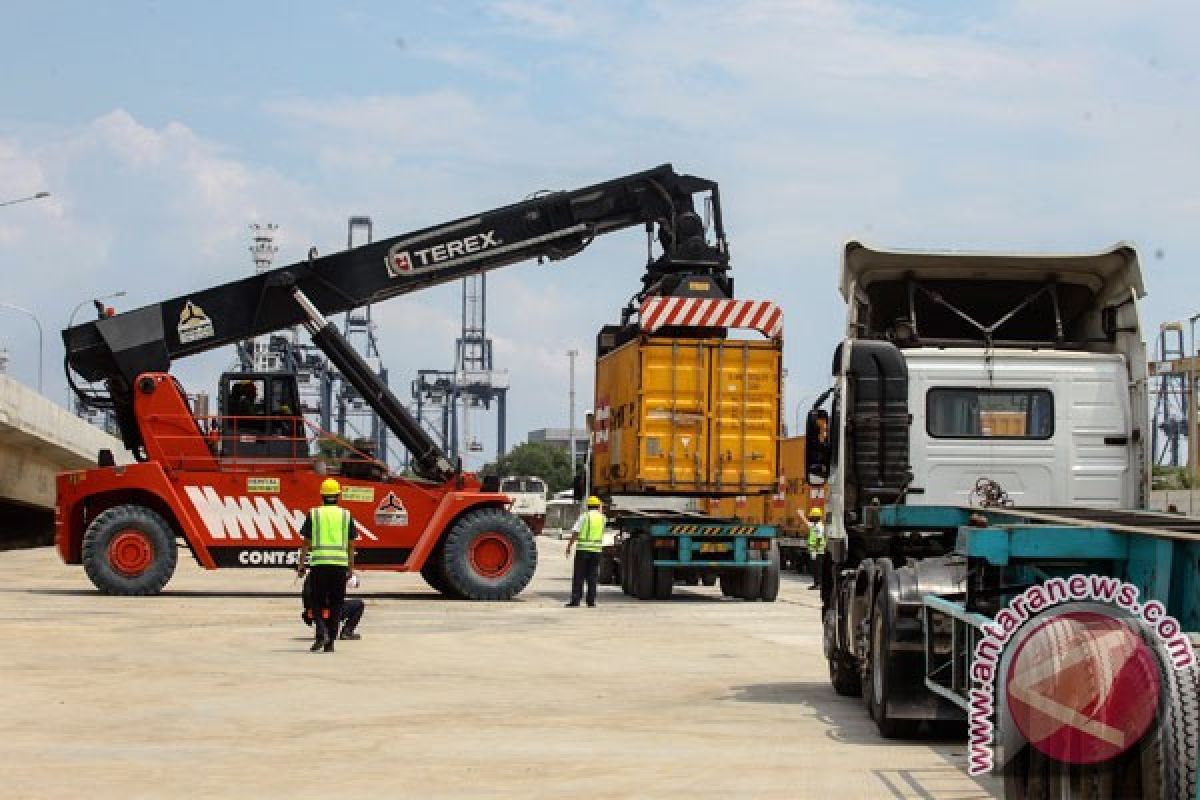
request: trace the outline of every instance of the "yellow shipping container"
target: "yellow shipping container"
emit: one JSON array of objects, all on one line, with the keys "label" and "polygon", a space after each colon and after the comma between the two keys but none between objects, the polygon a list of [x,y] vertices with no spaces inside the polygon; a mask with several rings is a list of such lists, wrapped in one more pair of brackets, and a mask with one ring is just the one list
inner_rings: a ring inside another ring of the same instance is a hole
[{"label": "yellow shipping container", "polygon": [[776,491],[780,421],[780,341],[656,338],[643,336],[602,356],[597,362],[593,483],[598,492],[610,494],[659,494],[725,496],[766,494]]},{"label": "yellow shipping container", "polygon": [[779,450],[779,462],[778,485],[783,491],[770,496],[756,497],[743,496],[715,498],[710,502],[707,510],[715,516],[734,517],[750,522],[775,525],[780,528],[781,535],[799,536],[806,533],[808,524],[808,512],[812,507],[824,508],[825,498],[823,487],[810,487],[806,481],[804,457],[805,437],[799,436],[781,440]]}]

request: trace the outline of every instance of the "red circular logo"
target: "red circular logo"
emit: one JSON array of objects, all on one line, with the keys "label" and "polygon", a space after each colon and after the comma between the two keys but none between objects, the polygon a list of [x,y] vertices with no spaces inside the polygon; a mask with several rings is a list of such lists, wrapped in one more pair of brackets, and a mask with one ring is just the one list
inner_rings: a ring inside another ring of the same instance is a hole
[{"label": "red circular logo", "polygon": [[1140,636],[1119,620],[1094,611],[1067,612],[1039,624],[1018,646],[1009,665],[1006,691],[1009,711],[1018,729],[1031,744],[1047,755],[1064,763],[1091,764],[1114,757],[1135,745],[1154,720],[1158,708],[1160,677],[1156,660]]}]

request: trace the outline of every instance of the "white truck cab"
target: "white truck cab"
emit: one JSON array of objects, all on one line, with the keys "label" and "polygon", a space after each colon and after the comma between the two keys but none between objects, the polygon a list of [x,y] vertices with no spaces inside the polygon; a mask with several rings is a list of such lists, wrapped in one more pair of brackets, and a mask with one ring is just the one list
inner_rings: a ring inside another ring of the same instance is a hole
[{"label": "white truck cab", "polygon": [[833,357],[833,387],[810,414],[807,434],[810,482],[828,480],[830,550],[834,552],[872,504],[1066,506],[1143,508],[1148,490],[1146,360],[1135,304],[1145,294],[1135,251],[1124,243],[1091,255],[1016,255],[878,250],[852,240],[845,247],[840,289],[848,308],[846,337]]}]

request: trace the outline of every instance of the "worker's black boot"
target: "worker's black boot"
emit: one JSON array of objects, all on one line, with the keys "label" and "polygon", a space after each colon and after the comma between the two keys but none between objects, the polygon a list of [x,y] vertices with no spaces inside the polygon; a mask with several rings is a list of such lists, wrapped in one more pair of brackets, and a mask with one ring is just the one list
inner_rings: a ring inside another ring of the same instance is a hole
[{"label": "worker's black boot", "polygon": [[333,639],[326,639],[324,642],[323,652],[328,653],[335,652]]},{"label": "worker's black boot", "polygon": [[353,631],[343,631],[339,637],[342,640],[359,640],[362,638],[361,635]]},{"label": "worker's black boot", "polygon": [[314,641],[310,648],[310,652],[318,652],[323,647],[324,643],[324,638],[318,635],[314,640]]},{"label": "worker's black boot", "polygon": [[579,607],[580,604],[578,600],[573,600],[566,603],[564,607]]}]

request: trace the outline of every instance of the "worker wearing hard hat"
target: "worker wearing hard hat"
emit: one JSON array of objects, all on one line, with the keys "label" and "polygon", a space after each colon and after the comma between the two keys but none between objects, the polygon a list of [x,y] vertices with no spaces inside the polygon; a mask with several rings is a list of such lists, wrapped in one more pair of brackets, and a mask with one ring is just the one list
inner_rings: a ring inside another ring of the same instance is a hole
[{"label": "worker wearing hard hat", "polygon": [[306,570],[306,555],[312,554],[307,566],[312,572],[310,608],[315,625],[315,637],[310,651],[333,652],[341,618],[347,580],[354,574],[354,540],[357,536],[353,519],[348,511],[338,505],[341,495],[341,486],[334,478],[325,478],[319,487],[323,505],[311,509],[301,529],[302,544],[297,569],[302,573]]},{"label": "worker wearing hard hat", "polygon": [[[357,598],[345,597],[340,615],[341,629],[338,638],[342,640],[358,640],[363,637],[356,631],[365,611],[365,604],[363,600]],[[309,573],[305,579],[302,590],[302,620],[310,627],[314,625],[313,600],[313,574]],[[346,586],[352,589],[357,587],[357,576],[351,576]]]},{"label": "worker wearing hard hat", "polygon": [[821,582],[821,574],[823,569],[826,543],[826,539],[822,511],[816,507],[812,507],[809,512],[808,552],[813,579],[810,589],[819,589]]},{"label": "worker wearing hard hat", "polygon": [[578,607],[583,596],[584,580],[587,584],[586,602],[589,607],[594,607],[596,602],[598,575],[606,519],[601,509],[602,505],[598,497],[592,496],[587,499],[587,508],[574,525],[572,534],[566,546],[566,555],[570,557],[572,546],[577,547],[573,568],[571,597],[566,607]]}]

